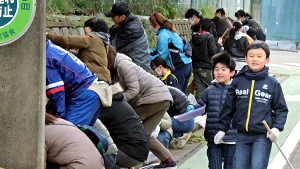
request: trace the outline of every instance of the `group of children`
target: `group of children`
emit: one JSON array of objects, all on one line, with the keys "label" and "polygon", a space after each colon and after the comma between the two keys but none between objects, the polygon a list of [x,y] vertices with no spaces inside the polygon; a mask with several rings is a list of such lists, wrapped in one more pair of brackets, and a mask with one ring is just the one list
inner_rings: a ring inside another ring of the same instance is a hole
[{"label": "group of children", "polygon": [[[212,81],[212,85],[205,89],[197,103],[192,106],[196,109],[205,105],[207,117],[204,135],[207,142],[207,154],[209,161],[209,169],[223,168],[230,169],[236,168],[243,169],[263,169],[267,168],[272,144],[279,136],[279,132],[283,130],[286,121],[288,110],[280,84],[276,79],[268,74],[268,67],[264,66],[270,61],[270,52],[266,43],[261,41],[255,41],[249,45],[245,51],[246,55],[244,58],[247,64],[236,74],[236,62],[227,51],[216,54],[212,57],[213,73],[214,80]],[[266,120],[271,129],[272,133],[269,133],[261,121]]]},{"label": "group of children", "polygon": [[[205,106],[207,117],[204,136],[207,142],[207,153],[210,169],[222,168],[223,161],[225,169],[252,169],[267,168],[272,142],[278,140],[279,132],[283,130],[288,111],[280,85],[274,78],[268,75],[268,69],[265,65],[270,61],[270,50],[264,41],[254,41],[247,35],[242,33],[243,25],[239,22],[234,22],[224,46],[220,37],[217,41],[211,33],[212,27],[212,20],[203,17],[195,9],[189,9],[185,15],[193,26],[193,33],[191,42],[193,53],[191,59],[183,53],[183,43],[172,22],[166,19],[159,13],[155,13],[150,16],[150,24],[158,36],[156,47],[150,50],[150,66],[156,76],[151,75],[147,68],[137,65],[131,57],[136,55],[130,52],[125,55],[119,41],[114,37],[112,41],[118,50],[109,45],[109,32],[116,36],[121,34],[116,33],[120,28],[114,27],[109,30],[107,25],[102,19],[92,18],[85,22],[86,36],[66,36],[47,34],[46,51],[46,62],[47,66],[46,77],[47,89],[46,93],[51,102],[51,111],[52,115],[46,114],[46,140],[47,164],[48,168],[67,166],[73,166],[72,157],[63,162],[51,157],[64,152],[52,146],[64,141],[52,140],[67,133],[55,133],[56,127],[65,127],[67,132],[73,130],[72,125],[86,125],[93,126],[100,120],[106,127],[117,147],[117,167],[134,167],[143,162],[147,157],[149,150],[162,162],[153,168],[162,168],[176,169],[177,165],[168,149],[170,144],[172,148],[182,148],[190,136],[188,132],[194,128],[194,118],[180,123],[174,116]],[[128,10],[128,6],[122,2],[114,4],[112,10],[105,13],[108,17],[112,17],[116,24],[120,27],[134,17]],[[196,86],[196,94],[197,104],[192,105],[187,98],[187,85],[193,69],[196,84],[205,84]],[[61,48],[78,48],[77,57]],[[91,165],[98,165],[103,168],[104,162],[96,159],[94,163],[84,168],[95,168]],[[162,128],[156,137],[150,135],[158,125]],[[273,133],[268,133],[263,124],[262,120],[266,120]],[[120,84],[118,89],[112,88],[107,84]],[[178,48],[177,52],[169,49],[170,45]],[[85,162],[79,159],[80,166],[85,166]],[[166,128],[163,116],[169,121]],[[77,144],[81,140],[71,140]],[[83,155],[85,150],[78,149]],[[101,157],[93,155],[93,159]]]},{"label": "group of children", "polygon": [[[196,94],[198,103],[192,106],[196,109],[205,105],[207,117],[204,135],[208,145],[207,154],[209,161],[209,168],[213,169],[218,168],[222,168],[222,162],[224,168],[246,168],[253,169],[262,168],[267,168],[272,142],[276,141],[279,136],[279,132],[283,130],[286,121],[288,110],[279,82],[273,77],[268,75],[268,67],[264,66],[270,62],[270,51],[266,43],[262,41],[254,41],[250,36],[243,32],[244,28],[242,22],[238,21],[233,22],[233,26],[230,31],[229,35],[224,44],[225,52],[221,52],[223,47],[221,38],[215,44],[214,37],[209,32],[211,29],[211,21],[206,18],[199,19],[200,25],[200,29],[192,35],[193,54],[192,58],[194,77],[198,75],[205,85],[205,78],[210,84],[209,76],[214,79],[211,86],[207,83],[206,89]],[[157,57],[151,61],[151,69],[168,85],[176,87],[176,77],[171,73],[174,71],[171,66],[166,64],[161,57]],[[272,133],[269,133],[261,121],[266,120],[271,129]],[[201,90],[206,87],[200,86]]]}]

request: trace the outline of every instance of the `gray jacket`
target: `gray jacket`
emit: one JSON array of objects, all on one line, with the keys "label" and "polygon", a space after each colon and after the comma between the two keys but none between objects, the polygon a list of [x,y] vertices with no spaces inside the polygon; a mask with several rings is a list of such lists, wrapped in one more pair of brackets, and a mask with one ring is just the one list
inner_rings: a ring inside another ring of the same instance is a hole
[{"label": "gray jacket", "polygon": [[164,85],[162,81],[152,75],[144,70],[139,66],[132,62],[132,60],[127,56],[118,52],[115,59],[114,67],[117,71],[116,76],[117,80],[120,84],[124,90],[123,94],[124,96],[124,100],[128,101],[132,106],[139,106],[143,104],[151,104],[158,103],[164,101],[169,101],[173,102],[172,97],[166,85]]},{"label": "gray jacket", "polygon": [[148,38],[146,33],[140,21],[137,17],[132,14],[131,14],[127,16],[127,18],[119,25],[115,25],[110,28],[111,39],[111,44],[116,47],[117,51],[126,55],[130,57],[134,63],[142,67],[145,71],[150,72],[151,72],[150,65],[150,58],[148,42]]}]

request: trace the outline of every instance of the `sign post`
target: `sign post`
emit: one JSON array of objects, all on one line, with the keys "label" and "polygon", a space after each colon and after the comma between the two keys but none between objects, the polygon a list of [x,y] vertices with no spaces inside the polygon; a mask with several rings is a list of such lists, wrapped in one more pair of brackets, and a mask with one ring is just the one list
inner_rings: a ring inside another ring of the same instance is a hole
[{"label": "sign post", "polygon": [[44,128],[45,124],[44,120],[45,116],[44,112],[45,100],[45,16],[46,1],[42,0],[0,0],[0,103],[0,140],[1,144],[0,149],[0,167],[8,169],[12,168],[33,169],[39,169],[44,168]]},{"label": "sign post", "polygon": [[31,24],[33,20],[35,14],[36,8],[36,4],[35,0],[0,0],[0,32],[0,46],[2,46],[13,42],[19,38],[27,31]]}]

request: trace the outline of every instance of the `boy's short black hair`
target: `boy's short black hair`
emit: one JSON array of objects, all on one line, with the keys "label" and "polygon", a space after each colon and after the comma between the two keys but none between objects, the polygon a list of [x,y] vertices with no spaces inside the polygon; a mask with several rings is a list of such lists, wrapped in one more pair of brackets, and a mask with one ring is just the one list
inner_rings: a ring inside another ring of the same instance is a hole
[{"label": "boy's short black hair", "polygon": [[212,69],[214,69],[216,65],[216,64],[221,63],[225,65],[230,69],[230,73],[231,71],[235,71],[236,65],[235,61],[234,60],[231,56],[227,51],[225,51],[214,55],[212,58],[212,67],[213,65]]},{"label": "boy's short black hair", "polygon": [[212,21],[211,20],[207,18],[204,18],[200,20],[200,26],[202,30],[203,31],[207,31],[207,32],[211,29],[212,25]]},{"label": "boy's short black hair", "polygon": [[89,27],[93,30],[91,31],[100,32],[109,33],[109,30],[108,25],[106,21],[100,18],[94,17],[95,18],[91,18],[85,21],[84,24],[85,27]]},{"label": "boy's short black hair", "polygon": [[221,13],[222,16],[225,15],[225,10],[222,8],[218,8],[215,13]]},{"label": "boy's short black hair", "polygon": [[239,11],[235,12],[235,16],[236,18],[243,17],[243,16],[246,17],[246,14],[244,10],[237,10]]},{"label": "boy's short black hair", "polygon": [[268,45],[263,41],[257,40],[255,41],[249,45],[246,49],[246,56],[247,58],[247,54],[249,50],[254,49],[260,49],[260,48],[265,51],[266,55],[266,58],[269,58],[270,54],[270,51]]},{"label": "boy's short black hair", "polygon": [[202,13],[197,11],[198,10],[196,10],[192,8],[188,10],[185,14],[185,18],[190,18],[194,15],[198,17],[199,18],[203,17],[202,16]]}]

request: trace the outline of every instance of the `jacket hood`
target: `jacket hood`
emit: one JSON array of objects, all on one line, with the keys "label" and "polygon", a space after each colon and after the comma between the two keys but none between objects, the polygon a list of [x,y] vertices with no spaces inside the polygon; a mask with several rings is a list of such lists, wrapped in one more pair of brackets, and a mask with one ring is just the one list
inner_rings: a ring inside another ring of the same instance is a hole
[{"label": "jacket hood", "polygon": [[192,43],[195,45],[199,45],[203,43],[205,40],[206,42],[206,40],[210,35],[210,33],[205,33],[201,34],[197,33],[195,33],[191,36],[193,36],[192,39]]},{"label": "jacket hood", "polygon": [[115,58],[114,67],[115,69],[119,63],[124,60],[126,60],[132,62],[132,59],[126,55],[121,53],[117,53]]},{"label": "jacket hood", "polygon": [[239,40],[241,37],[246,36],[246,34],[240,31],[237,31],[235,34],[234,38],[235,40]]},{"label": "jacket hood", "polygon": [[236,76],[238,76],[245,75],[246,77],[247,78],[251,80],[260,80],[265,78],[268,77],[268,72],[269,68],[265,66],[260,72],[253,72],[253,71],[249,69],[248,65],[245,65]]},{"label": "jacket hood", "polygon": [[107,46],[110,42],[109,43],[110,34],[102,32],[98,32],[92,31],[91,33],[96,35],[100,37]]}]

